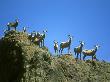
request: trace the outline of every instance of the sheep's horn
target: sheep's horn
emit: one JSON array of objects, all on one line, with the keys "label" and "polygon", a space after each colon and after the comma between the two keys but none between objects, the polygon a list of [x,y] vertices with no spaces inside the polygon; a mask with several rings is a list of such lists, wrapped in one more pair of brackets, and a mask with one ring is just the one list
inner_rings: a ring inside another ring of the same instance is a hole
[{"label": "sheep's horn", "polygon": [[96,47],[96,45],[93,46]]},{"label": "sheep's horn", "polygon": [[15,21],[18,21],[18,18],[16,18]]},{"label": "sheep's horn", "polygon": [[97,44],[98,47],[101,47],[99,46],[101,45]]},{"label": "sheep's horn", "polygon": [[98,44],[94,45],[97,46],[101,46]]},{"label": "sheep's horn", "polygon": [[57,40],[52,41],[55,42]]}]

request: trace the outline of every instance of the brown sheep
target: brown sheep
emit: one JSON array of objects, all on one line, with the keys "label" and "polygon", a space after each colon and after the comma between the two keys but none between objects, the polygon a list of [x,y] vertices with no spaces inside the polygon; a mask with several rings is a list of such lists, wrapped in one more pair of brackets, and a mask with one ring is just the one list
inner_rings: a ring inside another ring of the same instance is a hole
[{"label": "brown sheep", "polygon": [[95,48],[90,50],[83,50],[82,52],[84,56],[83,55],[83,60],[84,60],[86,56],[92,56],[92,61],[95,54],[96,56],[96,53],[98,49],[100,46],[99,45],[95,45]]},{"label": "brown sheep", "polygon": [[61,50],[61,55],[64,48],[68,48],[68,54],[70,50],[71,40],[72,42],[72,37],[69,35],[68,34],[69,40],[65,42],[61,42],[60,47],[59,54]]},{"label": "brown sheep", "polygon": [[81,56],[83,45],[84,47],[84,42],[82,41],[80,41],[80,45],[79,46],[74,48],[74,52],[76,56],[77,53],[77,60],[78,58],[79,53],[80,55],[80,59],[81,61]]},{"label": "brown sheep", "polygon": [[59,54],[58,53],[58,42],[54,40],[54,49],[55,53]]},{"label": "brown sheep", "polygon": [[9,32],[11,27],[13,27],[16,31],[16,27],[18,26],[18,20],[15,20],[15,22],[10,22],[7,24],[8,28],[8,30]]}]

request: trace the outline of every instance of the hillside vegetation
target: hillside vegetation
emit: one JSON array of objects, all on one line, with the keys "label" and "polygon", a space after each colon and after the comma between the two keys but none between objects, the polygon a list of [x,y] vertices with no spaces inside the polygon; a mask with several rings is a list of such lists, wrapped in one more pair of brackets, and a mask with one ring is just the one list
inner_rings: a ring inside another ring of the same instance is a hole
[{"label": "hillside vegetation", "polygon": [[53,57],[52,55],[46,47],[39,48],[38,46],[31,42],[28,38],[28,34],[23,32],[13,31],[9,31],[9,32],[5,34],[3,38],[0,39],[0,82],[110,82],[110,63],[105,62],[86,60],[88,61],[77,60],[77,62],[73,56],[68,54],[60,56],[57,56]]}]

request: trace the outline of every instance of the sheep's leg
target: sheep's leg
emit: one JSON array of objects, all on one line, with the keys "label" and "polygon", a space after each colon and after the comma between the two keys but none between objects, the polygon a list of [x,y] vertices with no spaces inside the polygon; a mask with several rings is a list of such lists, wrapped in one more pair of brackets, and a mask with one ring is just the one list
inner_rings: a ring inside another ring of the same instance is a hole
[{"label": "sheep's leg", "polygon": [[41,40],[41,45],[43,48],[43,40]]},{"label": "sheep's leg", "polygon": [[10,31],[10,27],[8,27],[8,31]]},{"label": "sheep's leg", "polygon": [[43,41],[41,39],[40,43],[40,46],[43,47]]},{"label": "sheep's leg", "polygon": [[44,38],[43,40],[43,47],[44,45]]},{"label": "sheep's leg", "polygon": [[68,55],[70,52],[70,47],[68,47]]},{"label": "sheep's leg", "polygon": [[85,61],[86,54],[85,56],[84,54],[83,59]]},{"label": "sheep's leg", "polygon": [[[75,54],[76,56],[76,51]],[[77,55],[76,58],[77,60]]]},{"label": "sheep's leg", "polygon": [[56,55],[56,50],[54,50],[55,52]]},{"label": "sheep's leg", "polygon": [[77,58],[78,60],[78,55],[79,55],[77,52]]},{"label": "sheep's leg", "polygon": [[37,42],[37,44],[40,48],[40,42]]},{"label": "sheep's leg", "polygon": [[56,51],[58,57],[58,48]]},{"label": "sheep's leg", "polygon": [[61,55],[62,53],[62,48],[61,50]]},{"label": "sheep's leg", "polygon": [[41,41],[41,47],[43,47],[43,38]]},{"label": "sheep's leg", "polygon": [[76,51],[75,54],[76,56]]},{"label": "sheep's leg", "polygon": [[16,27],[14,27],[15,29],[16,32]]},{"label": "sheep's leg", "polygon": [[93,54],[92,56],[92,62],[93,60]]},{"label": "sheep's leg", "polygon": [[59,52],[60,54],[61,48],[60,46]]},{"label": "sheep's leg", "polygon": [[61,49],[61,53],[62,55],[63,48]]},{"label": "sheep's leg", "polygon": [[76,56],[76,51],[75,54]]},{"label": "sheep's leg", "polygon": [[69,53],[69,48],[68,50],[68,55]]},{"label": "sheep's leg", "polygon": [[60,54],[60,49],[59,52]]},{"label": "sheep's leg", "polygon": [[58,54],[58,49],[57,51],[57,56]]},{"label": "sheep's leg", "polygon": [[80,61],[81,59],[81,52],[80,54]]}]

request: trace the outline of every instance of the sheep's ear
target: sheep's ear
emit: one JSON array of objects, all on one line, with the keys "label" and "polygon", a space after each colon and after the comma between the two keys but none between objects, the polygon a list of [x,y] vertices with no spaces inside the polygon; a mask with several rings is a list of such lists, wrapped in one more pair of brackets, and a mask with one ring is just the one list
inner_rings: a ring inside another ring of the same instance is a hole
[{"label": "sheep's ear", "polygon": [[47,30],[44,32],[49,32]]},{"label": "sheep's ear", "polygon": [[67,36],[70,37],[70,35]]},{"label": "sheep's ear", "polygon": [[47,32],[47,29],[46,29],[44,30],[43,31],[43,32]]},{"label": "sheep's ear", "polygon": [[100,47],[100,45],[98,43],[96,46]]},{"label": "sheep's ear", "polygon": [[83,41],[81,42],[85,44],[85,42]]},{"label": "sheep's ear", "polygon": [[47,32],[48,32],[46,28],[45,30]]}]

